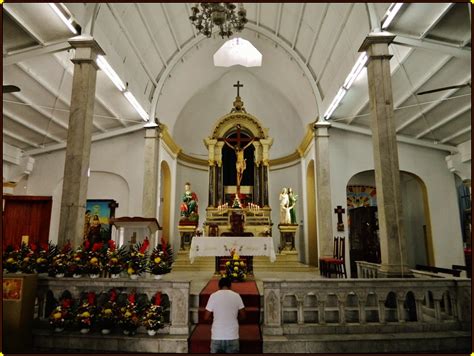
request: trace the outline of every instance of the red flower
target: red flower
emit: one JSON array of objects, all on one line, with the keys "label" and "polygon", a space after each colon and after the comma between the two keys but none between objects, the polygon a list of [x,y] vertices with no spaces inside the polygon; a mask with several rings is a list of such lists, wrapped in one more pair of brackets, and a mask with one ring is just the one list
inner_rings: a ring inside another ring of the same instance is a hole
[{"label": "red flower", "polygon": [[35,252],[37,250],[37,246],[36,244],[32,242],[31,244],[30,242],[30,249]]},{"label": "red flower", "polygon": [[159,306],[161,303],[161,292],[157,292],[155,295],[154,301],[154,305],[155,305]]},{"label": "red flower", "polygon": [[70,299],[63,299],[61,303],[63,308],[70,308],[72,303],[72,300]]},{"label": "red flower", "polygon": [[110,292],[110,299],[109,297],[110,302],[114,302],[116,300],[117,296],[117,291],[116,293],[115,289],[112,289]]},{"label": "red flower", "polygon": [[135,303],[135,299],[136,297],[135,293],[133,293],[128,296],[128,300],[130,304],[134,304]]},{"label": "red flower", "polygon": [[40,243],[40,246],[46,253],[49,249],[49,245],[46,243]]},{"label": "red flower", "polygon": [[139,252],[143,254],[144,254],[147,249],[149,246],[149,241],[147,236],[146,239],[144,241],[142,246],[140,247]]},{"label": "red flower", "polygon": [[95,304],[95,300],[96,296],[94,292],[89,292],[87,298],[88,296],[88,303],[89,305],[93,305]]},{"label": "red flower", "polygon": [[100,243],[94,243],[92,250],[92,252],[96,252],[96,251],[101,249],[103,247],[103,243],[102,242]]},{"label": "red flower", "polygon": [[90,246],[90,244],[89,240],[86,240],[84,244],[84,246],[85,250],[89,250]]},{"label": "red flower", "polygon": [[113,240],[109,240],[108,243],[109,248],[111,251],[115,251],[116,245],[115,246],[115,241]]}]

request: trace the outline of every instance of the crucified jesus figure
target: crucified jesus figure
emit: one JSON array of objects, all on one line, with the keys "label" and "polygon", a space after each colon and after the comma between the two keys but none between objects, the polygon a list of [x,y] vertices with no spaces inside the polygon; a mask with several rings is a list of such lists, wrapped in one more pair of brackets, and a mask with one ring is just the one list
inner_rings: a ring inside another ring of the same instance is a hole
[{"label": "crucified jesus figure", "polygon": [[230,145],[225,139],[224,141],[229,147],[233,149],[236,155],[236,165],[237,183],[237,187],[240,188],[240,184],[243,176],[243,172],[245,171],[246,167],[246,160],[244,157],[244,153],[245,149],[251,145],[255,139],[256,138],[252,138],[243,148],[241,148],[239,142],[235,145]]}]

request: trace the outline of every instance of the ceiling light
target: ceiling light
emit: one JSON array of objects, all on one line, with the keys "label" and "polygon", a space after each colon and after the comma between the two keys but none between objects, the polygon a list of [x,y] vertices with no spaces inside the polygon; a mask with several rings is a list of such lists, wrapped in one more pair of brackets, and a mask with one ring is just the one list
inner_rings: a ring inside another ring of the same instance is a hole
[{"label": "ceiling light", "polygon": [[384,29],[388,28],[388,27],[396,15],[399,11],[403,4],[404,3],[392,3],[386,13],[384,17],[384,19],[382,23],[382,29]]},{"label": "ceiling light", "polygon": [[247,67],[254,67],[261,66],[262,62],[262,55],[252,44],[252,43],[244,39],[238,37],[226,41],[216,52],[213,57],[214,65],[220,67],[229,67],[235,65],[241,65]]},{"label": "ceiling light", "polygon": [[198,3],[191,8],[192,14],[189,18],[199,33],[201,33],[207,37],[210,38],[214,27],[219,27],[219,34],[223,39],[225,35],[228,39],[234,32],[239,32],[243,30],[245,25],[248,21],[246,17],[246,11],[241,3],[238,4],[238,10],[235,12],[236,5],[232,3]]},{"label": "ceiling light", "polygon": [[137,111],[144,121],[148,121],[149,119],[149,117],[147,113],[138,102],[131,92],[128,91],[128,90],[124,92],[124,94],[125,96],[130,103],[135,109]]},{"label": "ceiling light", "polygon": [[331,117],[332,114],[339,104],[347,92],[347,91],[345,88],[341,87],[324,115],[324,119],[327,120]]},{"label": "ceiling light", "polygon": [[366,52],[363,52],[359,57],[344,83],[343,86],[346,90],[350,90],[349,89],[353,83],[358,77],[367,62],[368,58]]},{"label": "ceiling light", "polygon": [[98,55],[97,59],[97,63],[99,67],[110,79],[119,90],[120,91],[124,91],[126,88],[124,84],[118,75],[113,69],[107,61],[104,56],[100,55]]},{"label": "ceiling light", "polygon": [[72,33],[77,34],[79,34],[78,33],[77,29],[73,26],[73,20],[71,16],[69,19],[68,19],[63,12],[58,6],[57,4],[53,3],[49,3],[50,6],[59,17],[66,25]]}]

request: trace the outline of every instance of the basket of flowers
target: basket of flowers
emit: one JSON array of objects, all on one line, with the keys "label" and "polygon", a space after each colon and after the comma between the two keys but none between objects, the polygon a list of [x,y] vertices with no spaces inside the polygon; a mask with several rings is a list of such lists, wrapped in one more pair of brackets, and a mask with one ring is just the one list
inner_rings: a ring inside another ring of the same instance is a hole
[{"label": "basket of flowers", "polygon": [[54,308],[49,317],[49,323],[53,328],[55,332],[62,332],[66,327],[70,325],[73,320],[72,305],[72,299],[71,295],[68,291],[64,291],[60,299],[59,304]]},{"label": "basket of flowers", "polygon": [[35,252],[37,249],[37,245],[33,243],[29,244],[29,245],[22,242],[19,252],[18,256],[19,268],[22,273],[26,273],[30,274],[35,272],[35,263],[36,259],[35,256]]},{"label": "basket of flowers", "polygon": [[163,308],[161,304],[161,292],[157,292],[152,299],[152,303],[148,306],[143,314],[142,319],[142,324],[146,329],[148,334],[151,336],[155,335],[158,330],[164,327]]},{"label": "basket of flowers", "polygon": [[98,309],[97,316],[97,323],[98,327],[101,331],[101,333],[105,335],[110,333],[115,326],[117,321],[117,314],[118,310],[117,301],[117,293],[115,289],[111,289],[108,294],[107,299]]},{"label": "basket of flowers", "polygon": [[67,274],[74,277],[75,278],[80,278],[85,272],[86,274],[86,256],[87,254],[84,248],[84,246],[79,246],[73,253],[72,251],[72,255],[68,263],[68,269]]},{"label": "basket of flowers", "polygon": [[136,334],[136,330],[140,325],[140,319],[138,309],[136,302],[136,292],[132,292],[128,295],[126,305],[120,308],[119,319],[118,324],[122,331],[124,335],[128,335],[132,336]]},{"label": "basket of flowers", "polygon": [[88,251],[86,267],[87,272],[91,278],[98,278],[102,270],[102,266],[105,259],[107,247],[101,242],[97,243],[94,243],[91,249]]},{"label": "basket of flowers", "polygon": [[126,255],[126,249],[125,245],[124,245],[117,249],[115,243],[116,242],[112,240],[108,240],[108,247],[106,253],[106,260],[104,264],[104,269],[110,274],[112,278],[118,278],[123,270],[123,262]]},{"label": "basket of flowers", "polygon": [[20,267],[19,258],[19,251],[15,249],[14,249],[12,245],[8,245],[3,255],[3,268],[9,273],[13,273],[18,272]]},{"label": "basket of flowers", "polygon": [[89,332],[95,320],[96,308],[96,294],[93,292],[88,292],[84,297],[81,304],[77,309],[76,314],[76,321],[80,329],[80,332],[84,334]]},{"label": "basket of flowers", "polygon": [[142,273],[146,271],[147,267],[147,260],[146,251],[149,246],[149,241],[147,237],[143,243],[138,243],[130,247],[128,254],[125,257],[125,264],[126,270],[131,279],[136,279]]},{"label": "basket of flowers", "polygon": [[161,279],[162,275],[166,274],[171,272],[173,260],[173,254],[170,244],[169,246],[163,238],[161,240],[161,244],[154,248],[149,259],[148,270],[154,277],[156,279]]},{"label": "basket of flowers", "polygon": [[231,251],[231,260],[226,262],[226,270],[224,276],[225,277],[231,278],[232,281],[244,281],[246,277],[246,265],[244,261],[240,260],[240,257],[236,251],[233,248]]},{"label": "basket of flowers", "polygon": [[58,252],[57,246],[50,241],[48,244],[44,243],[40,243],[36,253],[35,269],[37,273],[47,273],[50,264],[51,264],[54,257]]},{"label": "basket of flowers", "polygon": [[60,252],[53,257],[50,266],[49,264],[48,272],[50,276],[54,276],[58,278],[63,277],[67,271],[69,261],[71,257],[72,251],[71,245],[69,241],[63,248],[62,248]]}]

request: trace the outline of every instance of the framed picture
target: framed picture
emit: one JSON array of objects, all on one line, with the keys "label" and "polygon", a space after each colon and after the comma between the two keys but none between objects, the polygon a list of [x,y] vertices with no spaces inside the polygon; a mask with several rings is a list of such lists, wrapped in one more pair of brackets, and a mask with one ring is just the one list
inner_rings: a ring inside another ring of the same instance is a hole
[{"label": "framed picture", "polygon": [[110,218],[115,217],[115,210],[118,206],[115,200],[109,199],[88,199],[86,205],[84,229],[84,239],[88,239],[91,243],[100,242],[106,242],[111,239],[111,231]]}]

